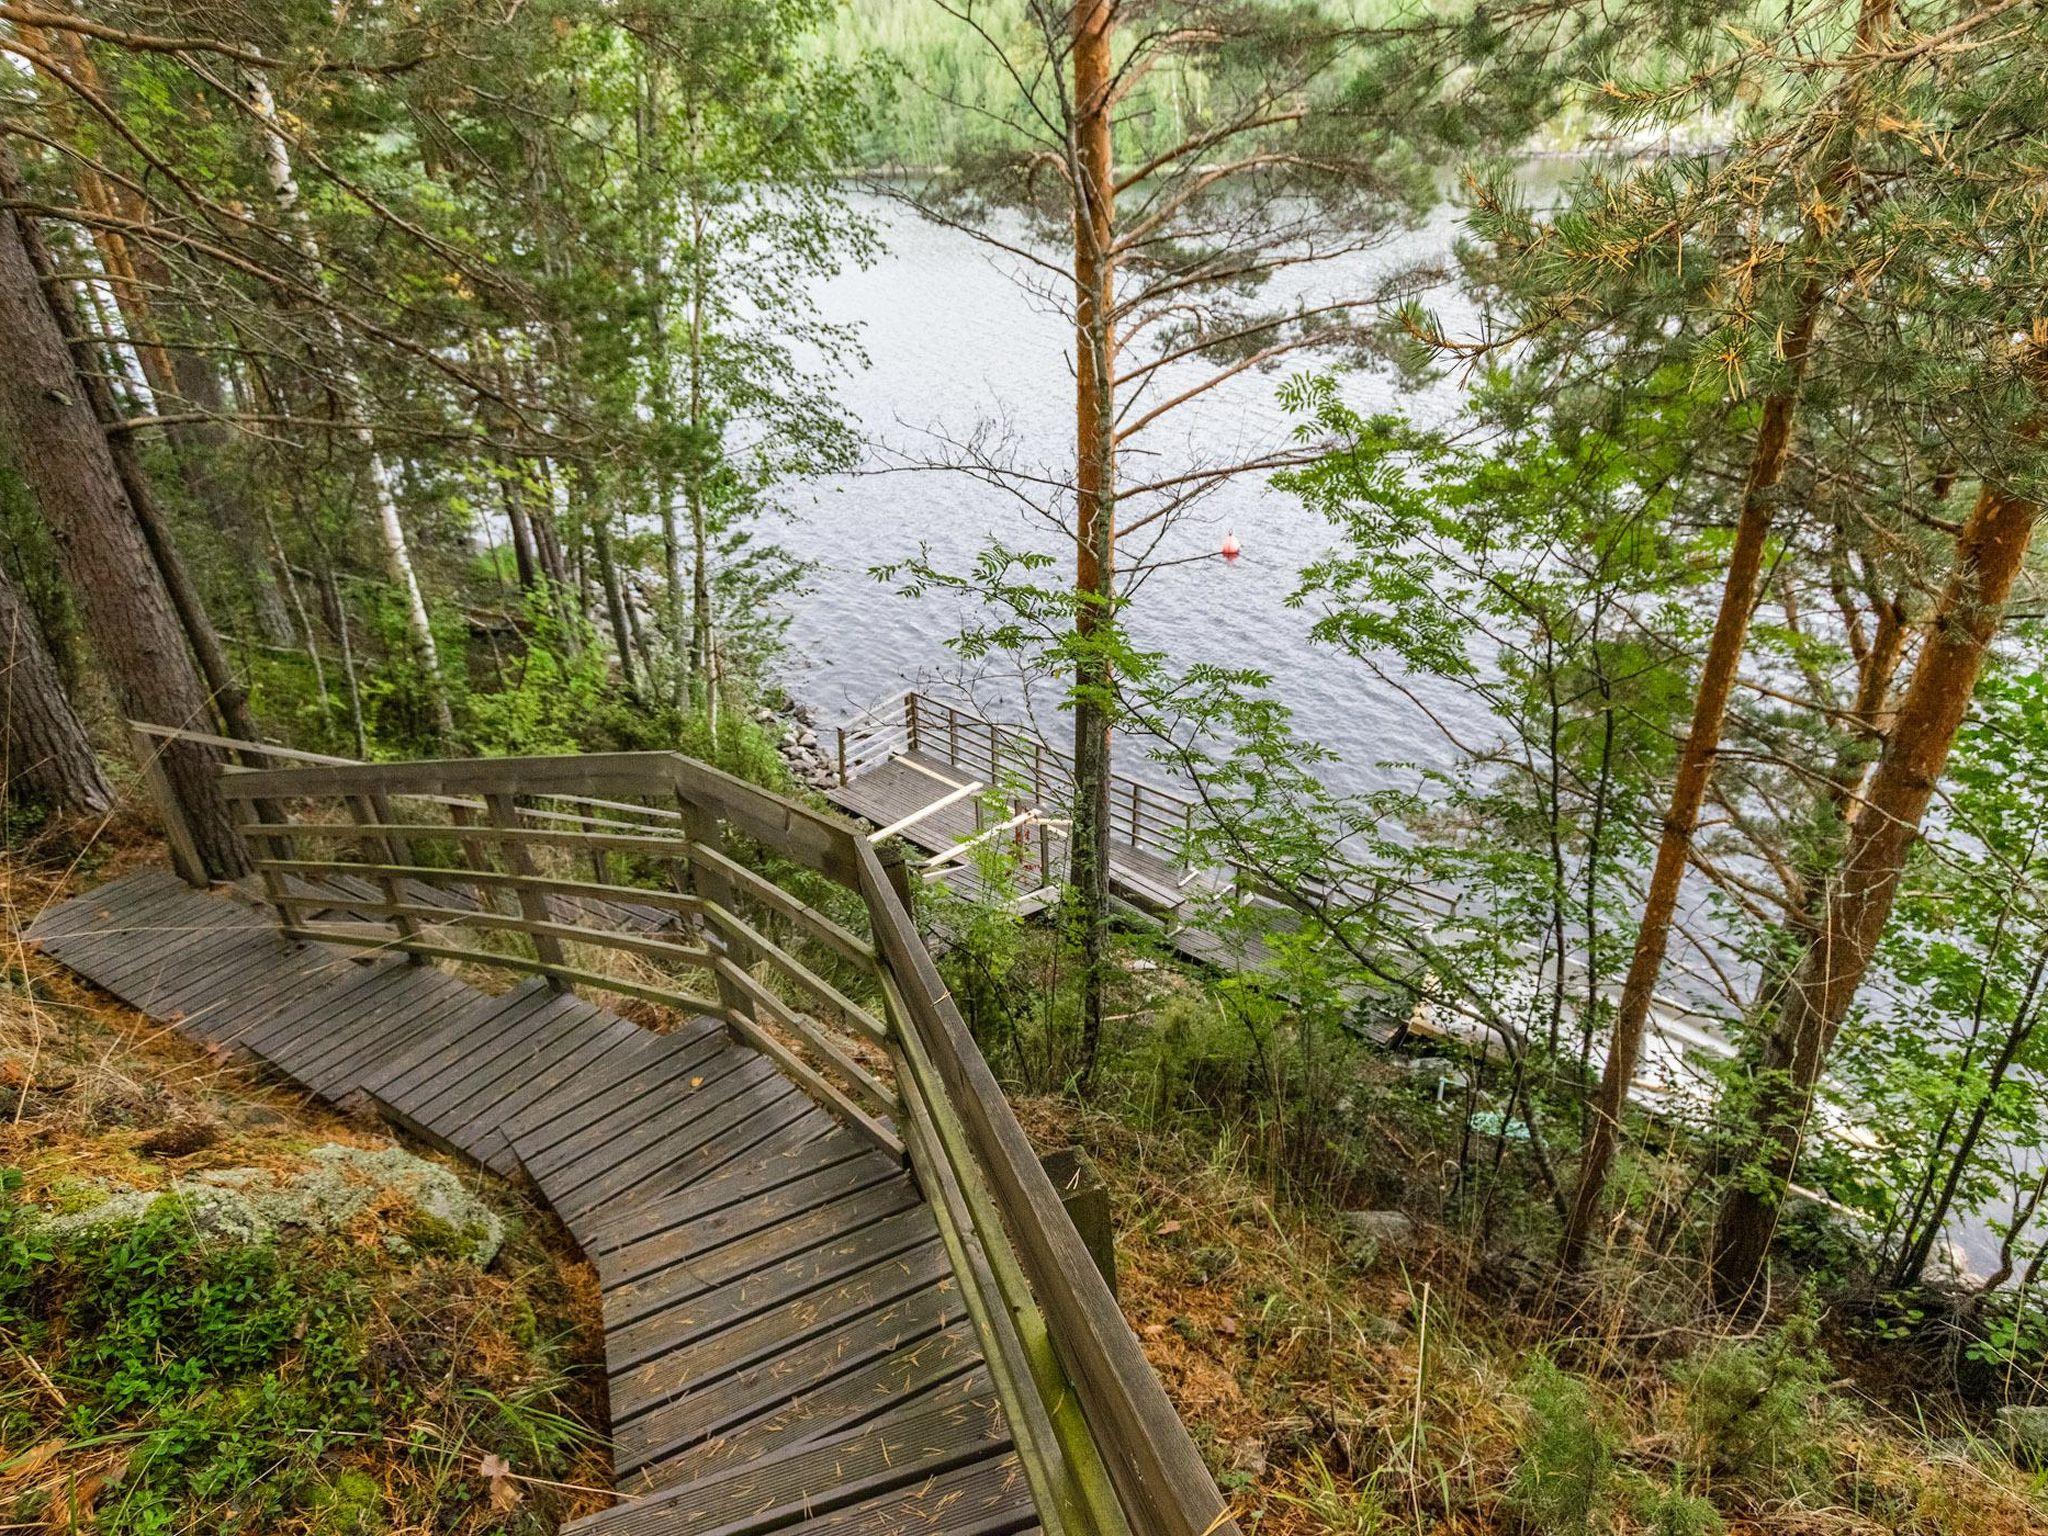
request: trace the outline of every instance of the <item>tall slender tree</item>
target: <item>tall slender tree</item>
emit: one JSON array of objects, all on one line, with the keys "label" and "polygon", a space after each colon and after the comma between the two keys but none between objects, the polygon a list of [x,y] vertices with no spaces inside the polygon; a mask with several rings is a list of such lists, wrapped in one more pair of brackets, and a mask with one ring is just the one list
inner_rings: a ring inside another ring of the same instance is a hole
[{"label": "tall slender tree", "polygon": [[1757,1141],[1750,1166],[1731,1182],[1717,1218],[1710,1263],[1715,1291],[1724,1301],[1742,1303],[1754,1297],[1781,1204],[1810,1118],[1814,1093],[1833,1044],[1864,981],[1889,919],[1901,874],[1942,774],[2027,553],[2040,510],[2032,498],[1987,481],[1956,540],[1956,566],[1940,602],[1880,763],[1865,794],[1840,871],[1828,888],[1823,925],[1786,991],[1784,1004],[1765,1043],[1752,1118]]},{"label": "tall slender tree", "polygon": [[114,799],[89,739],[70,703],[35,616],[5,565],[0,563],[0,796],[17,800],[40,799],[72,814],[102,814],[111,808]]},{"label": "tall slender tree", "polygon": [[[23,473],[50,525],[67,581],[77,596],[95,652],[108,670],[124,714],[149,723],[204,730],[212,723],[208,698],[186,647],[183,629],[110,452],[104,427],[94,415],[34,261],[22,215],[11,206],[0,212],[0,329],[14,340],[10,366],[0,372],[0,425],[15,444]],[[218,786],[218,755],[196,744],[174,741],[163,748],[162,765],[209,874],[231,877],[247,872],[247,857]],[[19,183],[6,146],[0,143],[0,195],[13,204]]]}]

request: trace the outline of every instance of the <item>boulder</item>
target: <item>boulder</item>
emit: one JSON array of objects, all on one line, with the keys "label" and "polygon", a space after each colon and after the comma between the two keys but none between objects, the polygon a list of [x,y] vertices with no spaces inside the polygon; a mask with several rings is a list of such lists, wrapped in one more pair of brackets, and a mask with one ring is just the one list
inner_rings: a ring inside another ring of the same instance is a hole
[{"label": "boulder", "polygon": [[1386,1253],[1404,1249],[1413,1243],[1416,1233],[1415,1223],[1405,1213],[1393,1210],[1355,1210],[1339,1213],[1338,1227],[1347,1255],[1357,1264],[1368,1267]]},{"label": "boulder", "polygon": [[421,1225],[431,1226],[438,1247],[481,1266],[489,1264],[505,1236],[501,1219],[448,1169],[395,1147],[373,1150],[328,1143],[308,1152],[309,1166],[295,1173],[255,1167],[210,1170],[173,1181],[166,1192],[117,1190],[95,1205],[48,1220],[46,1229],[57,1233],[104,1230],[136,1221],[167,1193],[181,1197],[197,1229],[209,1235],[245,1242],[265,1241],[287,1228],[318,1233],[337,1232],[371,1211],[390,1212],[413,1231],[386,1232],[384,1243],[395,1252],[410,1254]]}]

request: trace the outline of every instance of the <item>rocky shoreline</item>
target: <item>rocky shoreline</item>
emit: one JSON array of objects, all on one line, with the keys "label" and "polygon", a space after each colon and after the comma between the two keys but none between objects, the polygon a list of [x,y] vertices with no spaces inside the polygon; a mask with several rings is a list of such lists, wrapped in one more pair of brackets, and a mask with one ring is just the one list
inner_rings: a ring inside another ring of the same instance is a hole
[{"label": "rocky shoreline", "polygon": [[836,761],[824,743],[811,710],[780,687],[772,687],[754,709],[755,722],[777,738],[777,749],[793,779],[807,788],[822,791],[837,784]]}]

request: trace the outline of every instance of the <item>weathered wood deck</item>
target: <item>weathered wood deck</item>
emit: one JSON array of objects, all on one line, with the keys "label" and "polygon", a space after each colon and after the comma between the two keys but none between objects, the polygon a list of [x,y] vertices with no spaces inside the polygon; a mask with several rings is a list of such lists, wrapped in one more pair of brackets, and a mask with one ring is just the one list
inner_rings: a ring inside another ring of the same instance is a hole
[{"label": "weathered wood deck", "polygon": [[[908,821],[897,835],[926,853],[942,853],[982,830],[973,799],[941,804],[957,785],[975,782],[967,767],[926,751],[906,751],[866,764],[845,783],[823,791],[836,806],[882,828]],[[1112,893],[1163,923],[1168,941],[1185,957],[1221,969],[1258,968],[1271,958],[1257,935],[1226,937],[1188,919],[1218,888],[1214,877],[1180,866],[1158,852],[1120,839],[1111,844],[1109,878]],[[1029,833],[1013,840],[1021,856],[1020,886],[1030,891],[1064,878],[1066,845],[1062,837],[1041,842]],[[976,894],[980,885],[970,867],[946,878],[962,894]],[[1049,847],[1052,855],[1041,860],[1040,847]]]},{"label": "weathered wood deck", "polygon": [[529,1177],[597,1267],[602,1282],[616,1480],[626,1502],[572,1527],[586,1536],[759,1536],[785,1529],[856,1536],[935,1532],[998,1536],[1035,1529],[1039,1520],[930,1209],[902,1165],[843,1127],[762,1056],[707,1018],[658,1034],[536,980],[492,996],[430,966],[283,940],[264,911],[229,896],[196,891],[165,872],[133,872],[43,915],[27,936],[70,970],[195,1039],[248,1053],[329,1103],[372,1101],[396,1122],[499,1173]]}]

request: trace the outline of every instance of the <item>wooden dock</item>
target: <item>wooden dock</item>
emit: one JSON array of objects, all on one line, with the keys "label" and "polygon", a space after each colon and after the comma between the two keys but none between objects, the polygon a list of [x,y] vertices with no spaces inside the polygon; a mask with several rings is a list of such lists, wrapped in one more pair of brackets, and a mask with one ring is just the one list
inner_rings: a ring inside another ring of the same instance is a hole
[{"label": "wooden dock", "polygon": [[595,1263],[602,1283],[616,1481],[628,1501],[573,1528],[590,1536],[774,1530],[1024,1532],[1039,1524],[933,1216],[905,1167],[841,1125],[765,1058],[704,1017],[659,1034],[534,979],[493,996],[432,967],[285,940],[251,900],[197,891],[167,873],[142,870],[46,912],[27,936],[68,969],[197,1040],[249,1054],[330,1104],[372,1103],[405,1128],[501,1174],[528,1177]]},{"label": "wooden dock", "polygon": [[[1020,895],[1004,897],[1009,909],[1025,915],[1049,905],[1065,875],[1071,776],[1068,759],[1023,728],[996,722],[914,691],[886,711],[873,712],[836,729],[838,782],[824,791],[833,804],[946,863],[927,875],[967,894],[985,894],[961,848],[977,841],[1001,839],[1013,856]],[[1109,884],[1112,896],[1161,926],[1165,938],[1182,957],[1222,970],[1255,969],[1271,962],[1271,954],[1257,929],[1291,927],[1295,919],[1277,902],[1264,902],[1268,923],[1225,935],[1203,920],[1220,898],[1258,901],[1236,890],[1227,872],[1191,867],[1184,846],[1197,821],[1195,802],[1146,781],[1114,774],[1110,794]]]}]

